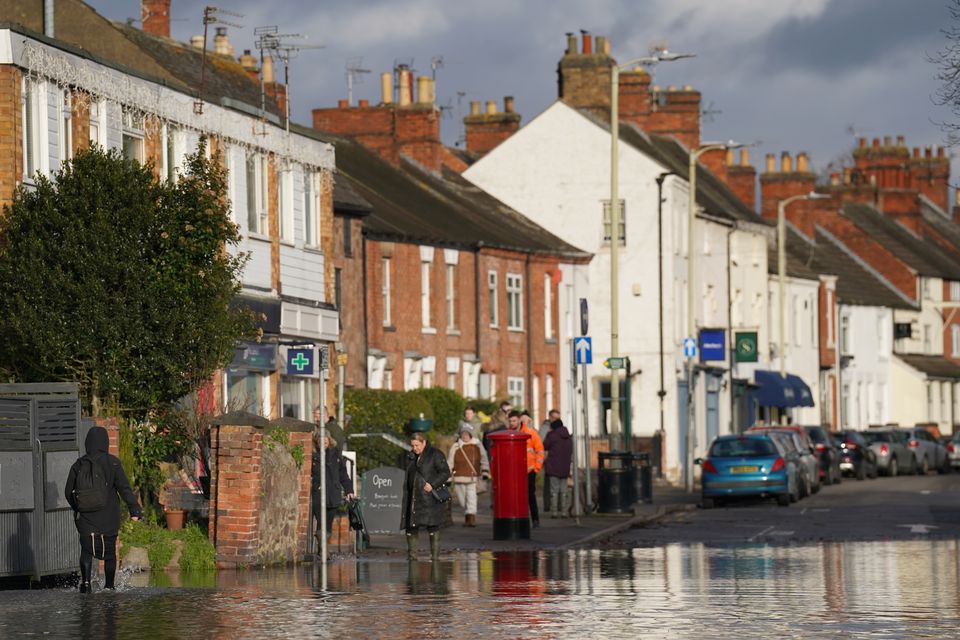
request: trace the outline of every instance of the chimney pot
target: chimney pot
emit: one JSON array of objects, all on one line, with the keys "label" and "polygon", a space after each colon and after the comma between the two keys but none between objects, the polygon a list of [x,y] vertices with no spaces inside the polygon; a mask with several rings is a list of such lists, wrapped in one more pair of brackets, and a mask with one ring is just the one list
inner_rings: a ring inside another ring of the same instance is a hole
[{"label": "chimney pot", "polygon": [[410,85],[410,74],[405,68],[401,68],[399,72],[399,99],[398,104],[402,107],[408,106],[411,102],[411,95],[412,89]]},{"label": "chimney pot", "polygon": [[929,145],[925,147],[924,152],[924,157],[928,159],[932,158],[932,149]]},{"label": "chimney pot", "polygon": [[504,96],[504,113],[514,113],[514,96]]},{"label": "chimney pot", "polygon": [[880,146],[880,138],[874,137],[872,143],[872,147],[877,150]]},{"label": "chimney pot", "polygon": [[602,50],[598,51],[601,53],[609,56],[611,51],[611,42],[609,38],[605,36],[604,40]]},{"label": "chimney pot", "polygon": [[596,53],[600,54],[604,53],[604,49],[606,41],[606,38],[603,36],[596,36],[595,40],[596,48]]},{"label": "chimney pot", "polygon": [[735,163],[735,151],[731,148],[726,149],[726,155],[725,164],[728,166],[733,166]]},{"label": "chimney pot", "polygon": [[369,101],[366,99],[360,99],[358,102],[358,106],[361,108],[365,108],[369,107]]},{"label": "chimney pot", "polygon": [[838,186],[840,183],[840,174],[837,172],[832,172],[830,175],[830,184],[833,186]]},{"label": "chimney pot", "polygon": [[234,48],[228,39],[226,27],[217,27],[215,31],[214,42],[214,49],[215,53],[232,57],[234,56]]},{"label": "chimney pot", "polygon": [[898,135],[896,140],[897,142],[897,146],[900,147],[905,147],[905,137],[902,135]]},{"label": "chimney pot", "polygon": [[486,115],[493,115],[497,113],[496,108],[496,101],[486,101]]},{"label": "chimney pot", "polygon": [[913,158],[918,160],[921,156],[921,151],[919,147],[914,147],[913,150]]},{"label": "chimney pot", "polygon": [[348,100],[344,99],[340,99],[337,104],[338,108],[343,109],[349,108],[349,104]]},{"label": "chimney pot", "polygon": [[683,91],[690,92],[694,91],[694,89],[692,85],[688,84],[684,85],[683,86]]},{"label": "chimney pot", "polygon": [[669,85],[667,89],[668,92],[675,92],[677,89],[678,88],[674,85]]},{"label": "chimney pot", "polygon": [[867,142],[868,142],[866,137],[860,137],[859,140],[859,147],[863,149],[867,147]]},{"label": "chimney pot", "polygon": [[945,156],[945,151],[943,147],[938,145],[937,150],[937,157],[940,158],[944,158]]},{"label": "chimney pot", "polygon": [[432,92],[432,79],[428,76],[421,76],[417,78],[417,103],[423,105],[433,104],[434,102]]},{"label": "chimney pot", "polygon": [[274,79],[272,63],[272,56],[266,55],[263,60],[263,63],[261,71],[261,75],[264,83],[272,83]]},{"label": "chimney pot", "polygon": [[593,54],[592,41],[592,36],[588,33],[584,32],[582,35],[582,42],[583,54]]},{"label": "chimney pot", "polygon": [[883,146],[886,147],[891,147],[892,145],[892,141],[891,136],[887,135],[889,136],[884,136],[883,141]]},{"label": "chimney pot", "polygon": [[797,171],[804,173],[809,172],[808,156],[806,152],[802,152],[797,155]]},{"label": "chimney pot", "polygon": [[573,55],[577,53],[577,41],[576,36],[572,33],[567,33],[567,48],[564,55]]},{"label": "chimney pot", "polygon": [[393,78],[392,74],[388,72],[381,73],[381,104],[392,104],[393,100]]},{"label": "chimney pot", "polygon": [[781,154],[781,173],[792,173],[793,169],[792,162],[792,158],[789,152],[783,151]]},{"label": "chimney pot", "polygon": [[251,50],[246,49],[240,57],[239,62],[244,69],[248,71],[255,71],[257,67],[257,61],[255,57],[251,54]]},{"label": "chimney pot", "polygon": [[776,163],[775,154],[769,153],[765,157],[766,168],[765,173],[771,174],[776,172]]},{"label": "chimney pot", "polygon": [[481,102],[476,100],[470,102],[470,115],[481,115]]},{"label": "chimney pot", "polygon": [[744,148],[740,150],[740,166],[749,166],[750,162],[749,157],[749,148]]},{"label": "chimney pot", "polygon": [[847,185],[851,184],[852,178],[852,167],[843,167],[843,183]]}]

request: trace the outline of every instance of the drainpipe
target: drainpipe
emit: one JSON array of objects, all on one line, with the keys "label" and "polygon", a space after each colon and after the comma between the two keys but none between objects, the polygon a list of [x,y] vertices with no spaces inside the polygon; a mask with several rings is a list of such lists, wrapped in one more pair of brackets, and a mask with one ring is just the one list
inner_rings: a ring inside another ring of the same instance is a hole
[{"label": "drainpipe", "polygon": [[726,336],[727,346],[730,407],[730,413],[729,418],[730,422],[729,433],[731,434],[736,433],[735,406],[736,408],[735,395],[734,372],[734,350],[729,347],[733,344],[732,337],[733,328],[732,323],[732,292],[731,241],[732,235],[736,230],[735,226],[728,229],[726,241],[727,255],[726,265],[727,273],[727,291],[728,295],[727,314],[727,323],[729,335]]},{"label": "drainpipe", "polygon": [[[483,241],[478,241],[475,256],[475,341],[476,345],[475,354],[482,371],[481,348],[481,274],[480,264],[481,252],[484,245]],[[475,391],[479,397],[479,377],[478,379],[478,387]]]},{"label": "drainpipe", "polygon": [[[362,364],[364,384],[364,388],[369,388],[367,357],[369,345],[368,340],[368,325],[369,319],[367,293],[368,293],[367,254],[367,242],[365,233],[361,230],[361,245],[362,260],[361,264],[362,278],[362,303],[363,311],[362,334],[362,353],[357,355],[363,358]],[[341,323],[342,321],[342,308],[341,310]]]},{"label": "drainpipe", "polygon": [[[531,384],[532,368],[532,328],[531,305],[530,301],[533,288],[533,284],[531,279],[530,254],[527,252],[525,262],[525,277],[527,284],[527,294],[525,297],[525,311],[527,322],[526,328],[527,340],[527,354],[526,383],[527,409],[532,408],[532,388]],[[533,428],[538,428],[536,424]]]},{"label": "drainpipe", "polygon": [[678,175],[673,172],[663,172],[657,176],[656,180],[658,192],[658,217],[657,221],[658,237],[658,299],[659,353],[659,389],[657,394],[659,399],[659,427],[661,439],[661,459],[658,463],[658,468],[662,470],[665,433],[665,383],[664,362],[665,358],[664,347],[664,333],[663,310],[664,303],[663,278],[663,184],[667,177]]},{"label": "drainpipe", "polygon": [[55,38],[54,29],[54,0],[44,0],[44,35],[49,38]]}]

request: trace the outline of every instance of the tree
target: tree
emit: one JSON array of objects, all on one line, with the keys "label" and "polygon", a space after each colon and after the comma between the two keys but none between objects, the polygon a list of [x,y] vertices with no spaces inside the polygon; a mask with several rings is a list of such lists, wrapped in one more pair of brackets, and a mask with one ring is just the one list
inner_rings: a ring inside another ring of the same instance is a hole
[{"label": "tree", "polygon": [[254,317],[247,309],[230,306],[240,287],[239,279],[246,257],[229,249],[237,245],[240,233],[230,218],[224,171],[217,159],[207,160],[204,139],[196,152],[186,159],[184,174],[175,182],[157,180],[151,167],[124,159],[119,152],[96,148],[80,153],[63,165],[52,181],[38,175],[35,189],[20,188],[0,223],[0,372],[18,382],[73,380],[81,385],[86,405],[95,412],[106,401],[136,419],[193,391],[231,359],[238,340],[253,333]]},{"label": "tree", "polygon": [[[942,31],[947,41],[946,45],[929,59],[939,67],[936,77],[942,83],[934,98],[937,104],[949,107],[954,117],[960,118],[960,0],[951,0],[948,6],[952,21],[949,26],[945,27]],[[948,143],[954,145],[960,142],[960,122],[945,122],[940,124],[946,134]]]}]

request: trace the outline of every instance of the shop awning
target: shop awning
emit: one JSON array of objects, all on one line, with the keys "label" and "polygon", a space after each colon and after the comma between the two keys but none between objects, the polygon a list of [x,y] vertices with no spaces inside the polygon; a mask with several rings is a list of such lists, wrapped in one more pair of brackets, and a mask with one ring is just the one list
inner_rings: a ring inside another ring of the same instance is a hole
[{"label": "shop awning", "polygon": [[810,407],[814,406],[813,396],[809,387],[800,377],[793,374],[788,374],[783,378],[778,371],[758,370],[755,373],[755,381],[758,387],[753,393],[760,406],[781,408],[801,406]]}]

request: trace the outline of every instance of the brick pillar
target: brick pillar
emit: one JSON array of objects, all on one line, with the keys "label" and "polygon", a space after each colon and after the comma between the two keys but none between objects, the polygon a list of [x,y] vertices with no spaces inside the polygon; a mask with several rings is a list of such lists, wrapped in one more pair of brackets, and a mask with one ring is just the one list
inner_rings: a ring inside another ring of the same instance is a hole
[{"label": "brick pillar", "polygon": [[109,441],[109,454],[119,457],[119,419],[114,417],[108,418],[98,418],[94,419],[95,426],[102,427],[107,430]]}]

